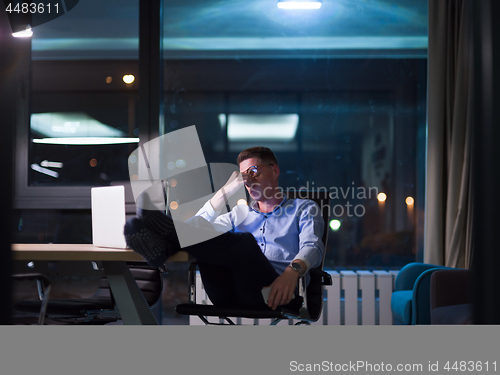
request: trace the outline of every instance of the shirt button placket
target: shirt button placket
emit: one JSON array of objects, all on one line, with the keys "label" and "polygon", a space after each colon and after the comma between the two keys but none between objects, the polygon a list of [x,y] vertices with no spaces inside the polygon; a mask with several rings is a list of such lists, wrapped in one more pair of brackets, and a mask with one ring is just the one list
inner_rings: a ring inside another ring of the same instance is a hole
[{"label": "shirt button placket", "polygon": [[261,245],[264,250],[265,243],[264,238],[265,229],[266,221],[266,219],[263,224],[262,228],[260,228],[262,235],[262,241]]}]

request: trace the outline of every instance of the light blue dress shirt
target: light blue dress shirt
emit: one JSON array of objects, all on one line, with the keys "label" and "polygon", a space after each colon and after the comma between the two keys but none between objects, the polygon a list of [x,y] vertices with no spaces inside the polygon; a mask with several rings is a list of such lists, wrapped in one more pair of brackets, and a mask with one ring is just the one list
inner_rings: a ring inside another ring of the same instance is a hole
[{"label": "light blue dress shirt", "polygon": [[271,213],[263,213],[258,211],[256,203],[251,207],[247,205],[238,205],[229,212],[221,215],[214,209],[209,201],[197,212],[196,216],[200,216],[212,223],[221,230],[239,232],[249,232],[254,236],[263,253],[269,260],[280,275],[293,260],[298,259],[304,261],[308,269],[319,266],[323,260],[324,246],[322,240],[324,223],[319,206],[314,201],[301,199],[284,199]]}]

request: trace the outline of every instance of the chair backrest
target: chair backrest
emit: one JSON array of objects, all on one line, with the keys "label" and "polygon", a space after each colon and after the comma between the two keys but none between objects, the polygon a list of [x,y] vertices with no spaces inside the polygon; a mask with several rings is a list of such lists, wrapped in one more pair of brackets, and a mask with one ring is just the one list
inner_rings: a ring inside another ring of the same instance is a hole
[{"label": "chair backrest", "polygon": [[[162,275],[159,269],[148,265],[146,263],[138,262],[127,262],[128,267],[138,286],[145,298],[150,308],[154,308],[158,303],[161,298],[163,287],[163,280]],[[92,298],[100,299],[111,298],[114,305],[114,300],[107,280],[104,276],[100,281],[99,288]]]},{"label": "chair backrest", "polygon": [[[328,234],[330,209],[329,205],[330,199],[329,193],[326,191],[311,191],[297,190],[293,189],[295,190],[286,191],[286,195],[288,199],[308,199],[313,201],[317,203],[321,211],[322,216],[324,220],[324,229],[322,239],[322,241],[326,248],[328,238]],[[323,263],[325,257],[323,255]],[[326,250],[324,254],[326,254]]]},{"label": "chair backrest", "polygon": [[[50,280],[51,286],[51,299],[89,298],[95,293],[98,288],[100,280],[103,275],[103,271],[99,270],[95,262],[65,261],[47,261],[38,260],[30,262],[22,261],[13,261],[13,273],[18,274],[27,274],[38,273],[44,275]],[[22,284],[16,286],[16,299],[20,300],[37,298],[39,292],[34,283]]]},{"label": "chair backrest", "polygon": [[[328,191],[314,191],[294,190],[292,191],[288,191],[286,195],[290,199],[310,199],[317,203],[321,212],[324,222],[324,229],[322,239],[325,249],[320,266],[316,267],[316,270],[323,270],[324,263],[327,249],[330,208],[329,205],[330,199]],[[307,307],[311,320],[317,321],[322,313],[323,295],[323,279],[321,275],[311,270],[310,274],[311,278],[307,290]]]},{"label": "chair backrest", "polygon": [[163,279],[162,274],[157,267],[151,267],[144,263],[128,263],[129,268],[148,304],[153,309],[161,299],[163,287]]}]

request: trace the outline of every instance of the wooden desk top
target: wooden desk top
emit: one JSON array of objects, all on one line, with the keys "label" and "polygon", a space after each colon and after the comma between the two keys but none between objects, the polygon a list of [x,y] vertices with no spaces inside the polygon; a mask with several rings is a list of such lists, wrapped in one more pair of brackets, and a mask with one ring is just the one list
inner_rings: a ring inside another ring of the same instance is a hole
[{"label": "wooden desk top", "polygon": [[[36,260],[59,261],[140,261],[145,262],[141,256],[130,249],[109,248],[97,247],[91,244],[12,244],[12,252],[13,260],[31,261]],[[168,261],[188,261],[188,254],[181,251],[168,259]]]}]

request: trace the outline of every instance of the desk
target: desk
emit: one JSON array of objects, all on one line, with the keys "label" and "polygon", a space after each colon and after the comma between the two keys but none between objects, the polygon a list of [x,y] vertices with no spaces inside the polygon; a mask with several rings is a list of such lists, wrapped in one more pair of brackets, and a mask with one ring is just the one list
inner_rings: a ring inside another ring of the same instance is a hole
[{"label": "desk", "polygon": [[[152,313],[137,284],[126,264],[127,261],[145,261],[140,255],[129,249],[109,248],[96,247],[90,244],[12,244],[12,254],[13,260],[28,261],[42,260],[47,261],[101,261],[112,292],[124,324],[134,325],[143,324],[158,324]],[[187,261],[188,257],[186,252],[179,252],[167,261]]]}]

